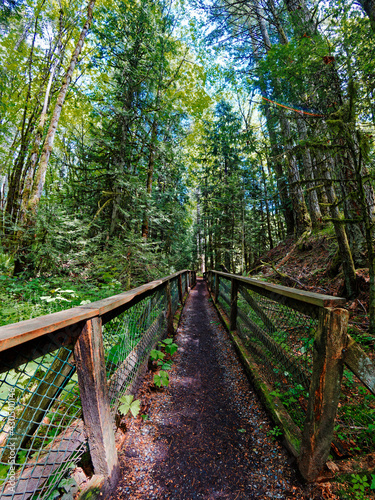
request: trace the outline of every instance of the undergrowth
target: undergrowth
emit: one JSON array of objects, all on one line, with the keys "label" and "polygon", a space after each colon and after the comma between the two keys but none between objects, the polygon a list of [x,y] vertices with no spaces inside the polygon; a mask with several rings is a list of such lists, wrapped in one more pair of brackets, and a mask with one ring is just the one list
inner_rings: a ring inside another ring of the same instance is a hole
[{"label": "undergrowth", "polygon": [[2,306],[0,310],[0,326],[52,313],[98,300],[114,295],[123,291],[124,287],[120,282],[113,280],[108,283],[97,285],[84,281],[70,280],[66,277],[57,277],[17,278],[4,275],[0,275],[0,299]]}]

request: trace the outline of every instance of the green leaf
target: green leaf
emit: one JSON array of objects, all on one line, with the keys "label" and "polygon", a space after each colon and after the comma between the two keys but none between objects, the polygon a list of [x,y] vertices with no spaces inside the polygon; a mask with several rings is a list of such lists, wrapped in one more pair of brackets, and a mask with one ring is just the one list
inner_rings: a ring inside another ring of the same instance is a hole
[{"label": "green leaf", "polygon": [[124,395],[118,400],[123,404],[119,406],[118,410],[121,415],[126,416],[129,411],[130,411],[134,418],[139,414],[140,410],[140,400],[134,400],[133,402],[134,396],[132,395]]},{"label": "green leaf", "polygon": [[163,359],[165,356],[166,355],[162,352],[158,350],[152,350],[150,353],[150,359],[153,360]]},{"label": "green leaf", "polygon": [[166,353],[172,355],[176,352],[178,348],[177,344],[173,343],[171,344],[166,346],[165,349]]},{"label": "green leaf", "polygon": [[134,418],[136,418],[138,415],[140,411],[140,400],[136,400],[131,404],[130,409],[130,410]]},{"label": "green leaf", "polygon": [[129,409],[129,405],[125,404],[118,406],[118,411],[124,416],[128,413]]},{"label": "green leaf", "polygon": [[154,377],[154,384],[159,388],[160,388],[162,384],[162,380],[160,375],[155,374]]},{"label": "green leaf", "polygon": [[169,376],[167,372],[163,370],[160,370],[159,374],[155,374],[154,378],[154,382],[157,387],[165,386],[166,388],[169,384]]}]

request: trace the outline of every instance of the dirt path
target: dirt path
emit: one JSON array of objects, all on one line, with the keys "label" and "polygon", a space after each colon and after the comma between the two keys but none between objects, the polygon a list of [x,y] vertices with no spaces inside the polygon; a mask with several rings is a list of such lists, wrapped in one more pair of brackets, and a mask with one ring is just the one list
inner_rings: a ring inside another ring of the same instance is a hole
[{"label": "dirt path", "polygon": [[146,381],[139,397],[146,406],[149,419],[144,423],[140,417],[130,423],[121,455],[122,478],[112,498],[171,500],[219,499],[238,500],[261,499],[299,499],[324,498],[308,492],[298,479],[295,469],[288,454],[270,433],[272,426],[257,397],[252,390],[227,336],[208,297],[205,283],[199,280],[188,299],[176,337],[179,348],[173,370],[170,374],[170,386],[162,392],[151,391],[151,374]]}]

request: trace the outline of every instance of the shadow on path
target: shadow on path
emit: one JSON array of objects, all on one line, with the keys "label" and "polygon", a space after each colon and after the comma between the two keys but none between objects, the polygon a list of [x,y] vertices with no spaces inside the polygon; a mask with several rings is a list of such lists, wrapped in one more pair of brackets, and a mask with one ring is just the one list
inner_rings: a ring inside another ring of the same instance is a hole
[{"label": "shadow on path", "polygon": [[[239,500],[275,498],[280,499],[295,498],[311,498],[297,478],[294,467],[290,465],[290,458],[280,444],[267,434],[272,427],[269,419],[251,388],[240,363],[209,299],[205,283],[200,279],[192,290],[186,304],[176,338],[179,348],[174,367],[170,375],[170,386],[161,393],[151,393],[149,420],[145,423],[138,421],[131,424],[121,456],[123,476],[113,498],[172,500],[218,499]],[[143,388],[143,397],[148,393]]]}]

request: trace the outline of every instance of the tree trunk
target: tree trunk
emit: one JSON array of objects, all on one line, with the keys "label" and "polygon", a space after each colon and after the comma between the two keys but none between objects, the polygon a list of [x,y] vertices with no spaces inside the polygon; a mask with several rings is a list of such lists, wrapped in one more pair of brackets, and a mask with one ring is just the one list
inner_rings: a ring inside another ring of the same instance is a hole
[{"label": "tree trunk", "polygon": [[[148,162],[147,178],[146,187],[147,198],[151,197],[152,189],[153,175],[154,171],[155,159],[155,153],[157,133],[157,124],[155,119],[152,124],[152,129],[150,143],[150,148]],[[142,237],[145,242],[147,241],[149,230],[149,225],[148,204],[146,201],[146,206],[142,226]]]},{"label": "tree trunk", "polygon": [[94,5],[96,0],[90,0],[87,9],[87,17],[77,43],[61,88],[57,100],[51,120],[46,139],[34,182],[29,204],[29,208],[34,211],[37,209],[42,193],[44,187],[46,174],[50,156],[52,151],[54,139],[57,130],[58,124],[62,109],[72,78],[73,73],[84,44],[85,39],[89,30],[92,21]]},{"label": "tree trunk", "polygon": [[269,244],[270,249],[274,248],[271,225],[271,220],[269,206],[268,200],[268,196],[266,180],[266,175],[264,169],[264,167],[262,161],[260,161],[261,168],[262,172],[262,177],[264,193],[265,202],[266,214],[267,225],[267,229]]},{"label": "tree trunk", "polygon": [[[275,119],[272,115],[271,109],[269,103],[265,100],[265,108],[266,124],[271,146],[272,156],[271,160],[273,169],[274,169],[281,203],[282,211],[285,221],[287,233],[289,235],[293,235],[295,227],[294,217],[287,184],[280,159],[281,150],[275,129],[276,124]],[[256,3],[256,12],[258,21],[261,31],[264,45],[267,52],[271,47],[271,43],[262,13],[258,5]],[[266,86],[262,78],[260,80],[260,89],[263,97],[268,98],[266,90]],[[254,40],[252,39],[254,54],[257,55],[257,49]]]},{"label": "tree trunk", "polygon": [[31,193],[35,169],[38,158],[40,146],[42,142],[44,128],[46,121],[51,89],[55,73],[59,60],[56,56],[54,64],[53,64],[45,93],[44,102],[33,146],[28,167],[22,196],[22,200],[19,217],[19,222],[22,224],[24,220]]},{"label": "tree trunk", "polygon": [[370,21],[371,27],[373,32],[374,31],[375,33],[375,1],[373,0],[358,0],[359,4],[361,5],[363,9],[366,13]]},{"label": "tree trunk", "polygon": [[[320,225],[322,221],[322,216],[320,208],[319,203],[317,192],[315,188],[315,183],[314,178],[312,161],[309,147],[303,147],[302,157],[305,177],[307,181],[306,188],[307,186],[307,202],[309,207],[309,211],[311,218],[312,226],[316,227]],[[306,141],[307,137],[307,128],[302,118],[298,118],[297,121],[297,126],[299,134],[301,140]]]},{"label": "tree trunk", "polygon": [[293,206],[294,211],[296,235],[298,239],[305,231],[311,231],[311,219],[306,204],[301,184],[300,175],[296,159],[294,153],[292,152],[291,131],[290,124],[282,111],[281,121],[281,125],[285,141],[285,145],[287,153],[287,157],[286,159],[288,167],[288,173]]},{"label": "tree trunk", "polygon": [[340,214],[337,201],[338,202],[333,186],[330,171],[329,164],[324,164],[321,169],[322,175],[325,180],[325,188],[328,200],[330,204],[330,211],[336,235],[343,267],[344,278],[346,291],[348,297],[352,297],[356,295],[357,288],[356,281],[356,276],[354,264],[344,224],[341,220]]}]

